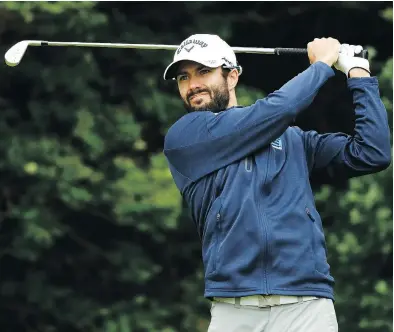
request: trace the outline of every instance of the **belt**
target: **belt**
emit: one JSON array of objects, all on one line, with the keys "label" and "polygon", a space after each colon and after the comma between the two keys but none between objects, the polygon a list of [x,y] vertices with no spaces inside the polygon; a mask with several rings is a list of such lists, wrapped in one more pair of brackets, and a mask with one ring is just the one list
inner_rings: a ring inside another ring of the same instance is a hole
[{"label": "belt", "polygon": [[233,304],[237,306],[247,306],[264,307],[268,307],[280,305],[289,304],[308,301],[318,299],[317,297],[311,296],[293,296],[271,295],[255,295],[251,296],[239,297],[234,298],[216,297],[213,298],[213,301],[226,303]]}]

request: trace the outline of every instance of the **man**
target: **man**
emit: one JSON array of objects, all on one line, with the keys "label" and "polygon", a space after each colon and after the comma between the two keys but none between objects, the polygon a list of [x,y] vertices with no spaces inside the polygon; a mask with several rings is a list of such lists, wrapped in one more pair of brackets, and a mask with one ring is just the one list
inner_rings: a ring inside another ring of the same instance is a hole
[{"label": "man", "polygon": [[[309,67],[278,90],[249,106],[238,106],[235,89],[242,70],[228,44],[215,35],[193,35],[184,41],[175,53],[174,61],[166,68],[164,79],[176,79],[181,97],[188,112],[169,129],[165,139],[164,149],[174,181],[188,205],[202,242],[202,255],[205,273],[205,297],[212,299],[210,332],[239,332],[244,331],[263,332],[325,332],[338,330],[333,301],[333,280],[326,258],[325,239],[320,216],[315,206],[309,179],[312,170],[326,168],[332,177],[343,179],[378,172],[388,167],[391,160],[389,130],[386,111],[379,95],[377,78],[370,76],[368,60],[353,56],[362,48],[340,43],[332,38],[316,39],[308,44]],[[290,126],[296,116],[311,104],[318,91],[334,73],[333,66],[346,74],[355,105],[356,119],[354,136],[337,133],[320,135],[314,131],[303,131],[299,128]]]}]

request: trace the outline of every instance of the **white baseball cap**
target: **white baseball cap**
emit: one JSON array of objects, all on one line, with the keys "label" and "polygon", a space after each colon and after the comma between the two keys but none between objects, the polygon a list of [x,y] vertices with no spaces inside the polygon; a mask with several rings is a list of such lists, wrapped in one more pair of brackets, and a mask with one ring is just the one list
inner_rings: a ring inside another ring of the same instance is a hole
[{"label": "white baseball cap", "polygon": [[225,66],[225,68],[236,68],[241,75],[242,71],[242,67],[237,64],[235,53],[229,45],[217,35],[205,34],[194,34],[183,41],[175,52],[173,61],[166,69],[164,73],[164,79],[166,80],[175,78],[177,66],[180,61],[187,60],[196,62],[208,67],[213,68],[221,66]]}]

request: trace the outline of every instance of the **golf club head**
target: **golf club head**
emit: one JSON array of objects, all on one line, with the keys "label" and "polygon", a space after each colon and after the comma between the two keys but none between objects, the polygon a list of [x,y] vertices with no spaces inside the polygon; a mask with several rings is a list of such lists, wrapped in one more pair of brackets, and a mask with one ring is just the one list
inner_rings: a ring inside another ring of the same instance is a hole
[{"label": "golf club head", "polygon": [[5,57],[5,61],[8,66],[17,66],[20,62],[22,58],[25,53],[30,41],[26,40],[24,41],[18,42],[18,43],[14,45],[6,52]]}]

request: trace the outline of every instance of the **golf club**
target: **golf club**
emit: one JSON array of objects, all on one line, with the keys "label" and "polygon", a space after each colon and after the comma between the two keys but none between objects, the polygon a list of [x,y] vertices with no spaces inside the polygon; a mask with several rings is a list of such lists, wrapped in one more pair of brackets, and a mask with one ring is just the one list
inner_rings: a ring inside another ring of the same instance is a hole
[{"label": "golf club", "polygon": [[[119,48],[141,49],[158,50],[176,50],[180,45],[146,44],[136,44],[114,43],[83,42],[56,42],[32,40],[25,40],[17,43],[10,48],[5,54],[5,61],[8,66],[17,66],[22,59],[28,46],[48,46],[81,47]],[[232,47],[233,51],[236,53],[264,54],[269,55],[307,55],[307,48],[268,48],[246,47]],[[368,50],[362,50],[360,54],[355,55],[359,57],[368,58]]]}]

